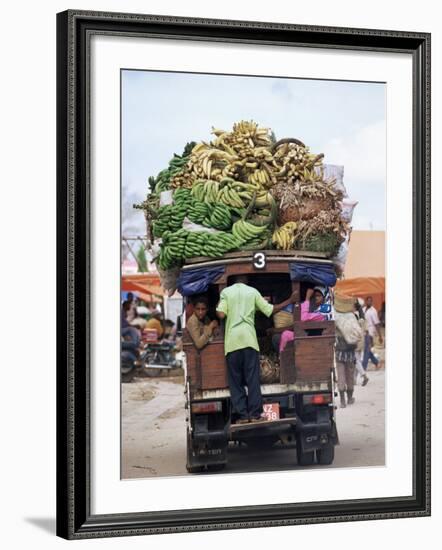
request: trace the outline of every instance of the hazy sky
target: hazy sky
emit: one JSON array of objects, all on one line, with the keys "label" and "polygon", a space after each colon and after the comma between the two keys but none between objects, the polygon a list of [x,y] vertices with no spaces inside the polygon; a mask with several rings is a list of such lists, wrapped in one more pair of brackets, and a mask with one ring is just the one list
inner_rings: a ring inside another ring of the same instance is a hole
[{"label": "hazy sky", "polygon": [[272,128],[278,139],[285,137],[298,137],[315,153],[325,153],[325,163],[344,165],[344,182],[350,198],[360,201],[354,212],[353,229],[385,229],[386,153],[385,84],[375,83],[290,79],[284,78],[247,77],[124,70],[122,74],[122,149],[123,235],[145,234],[144,218],[140,211],[132,211],[132,203],[144,200],[147,190],[147,178],[165,168],[174,152],[180,155],[187,141],[211,140],[211,126],[230,130],[234,122],[252,119],[261,126]]}]

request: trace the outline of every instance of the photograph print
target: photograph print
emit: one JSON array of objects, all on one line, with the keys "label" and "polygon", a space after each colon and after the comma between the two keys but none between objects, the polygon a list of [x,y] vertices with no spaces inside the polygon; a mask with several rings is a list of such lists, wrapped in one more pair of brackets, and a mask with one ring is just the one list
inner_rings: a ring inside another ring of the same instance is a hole
[{"label": "photograph print", "polygon": [[121,74],[121,447],[121,479],[333,468],[379,467],[385,465],[385,355],[386,283],[385,272],[386,210],[386,90],[385,83],[122,69]]}]

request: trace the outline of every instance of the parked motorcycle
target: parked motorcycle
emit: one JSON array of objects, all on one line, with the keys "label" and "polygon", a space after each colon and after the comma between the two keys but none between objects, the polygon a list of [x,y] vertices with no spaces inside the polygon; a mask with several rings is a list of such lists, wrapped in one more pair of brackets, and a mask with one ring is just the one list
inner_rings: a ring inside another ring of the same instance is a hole
[{"label": "parked motorcycle", "polygon": [[140,362],[144,367],[155,366],[162,366],[166,368],[175,368],[181,366],[181,361],[175,358],[174,345],[173,343],[165,342],[163,343],[147,343],[144,349],[141,353]]}]

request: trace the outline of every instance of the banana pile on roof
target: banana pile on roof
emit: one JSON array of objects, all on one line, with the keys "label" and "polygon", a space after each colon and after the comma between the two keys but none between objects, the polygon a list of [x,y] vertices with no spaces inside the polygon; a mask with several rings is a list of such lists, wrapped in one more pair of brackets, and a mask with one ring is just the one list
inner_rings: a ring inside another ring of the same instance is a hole
[{"label": "banana pile on roof", "polygon": [[[150,239],[160,243],[158,262],[164,270],[181,264],[187,258],[198,256],[220,257],[228,251],[264,248],[316,250],[331,254],[336,251],[349,229],[348,224],[341,216],[340,203],[343,193],[335,187],[335,181],[324,177],[323,154],[313,154],[303,142],[295,138],[276,139],[270,128],[260,127],[255,121],[241,121],[234,124],[231,131],[212,128],[213,140],[188,143],[181,155],[174,154],[167,167],[156,176],[149,177],[149,190],[145,202],[134,207],[144,210]],[[160,206],[160,196],[163,191],[173,191],[172,204]]]}]

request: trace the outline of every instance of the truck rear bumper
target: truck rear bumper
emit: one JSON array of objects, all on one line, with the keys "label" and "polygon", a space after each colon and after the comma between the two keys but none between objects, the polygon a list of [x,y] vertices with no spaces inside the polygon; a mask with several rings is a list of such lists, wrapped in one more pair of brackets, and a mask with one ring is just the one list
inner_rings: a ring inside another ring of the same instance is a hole
[{"label": "truck rear bumper", "polygon": [[298,420],[296,417],[292,417],[288,418],[283,418],[275,420],[259,422],[260,423],[238,424],[231,424],[229,430],[230,434],[247,431],[253,430],[270,429],[274,428],[276,429],[285,425],[296,425]]}]

